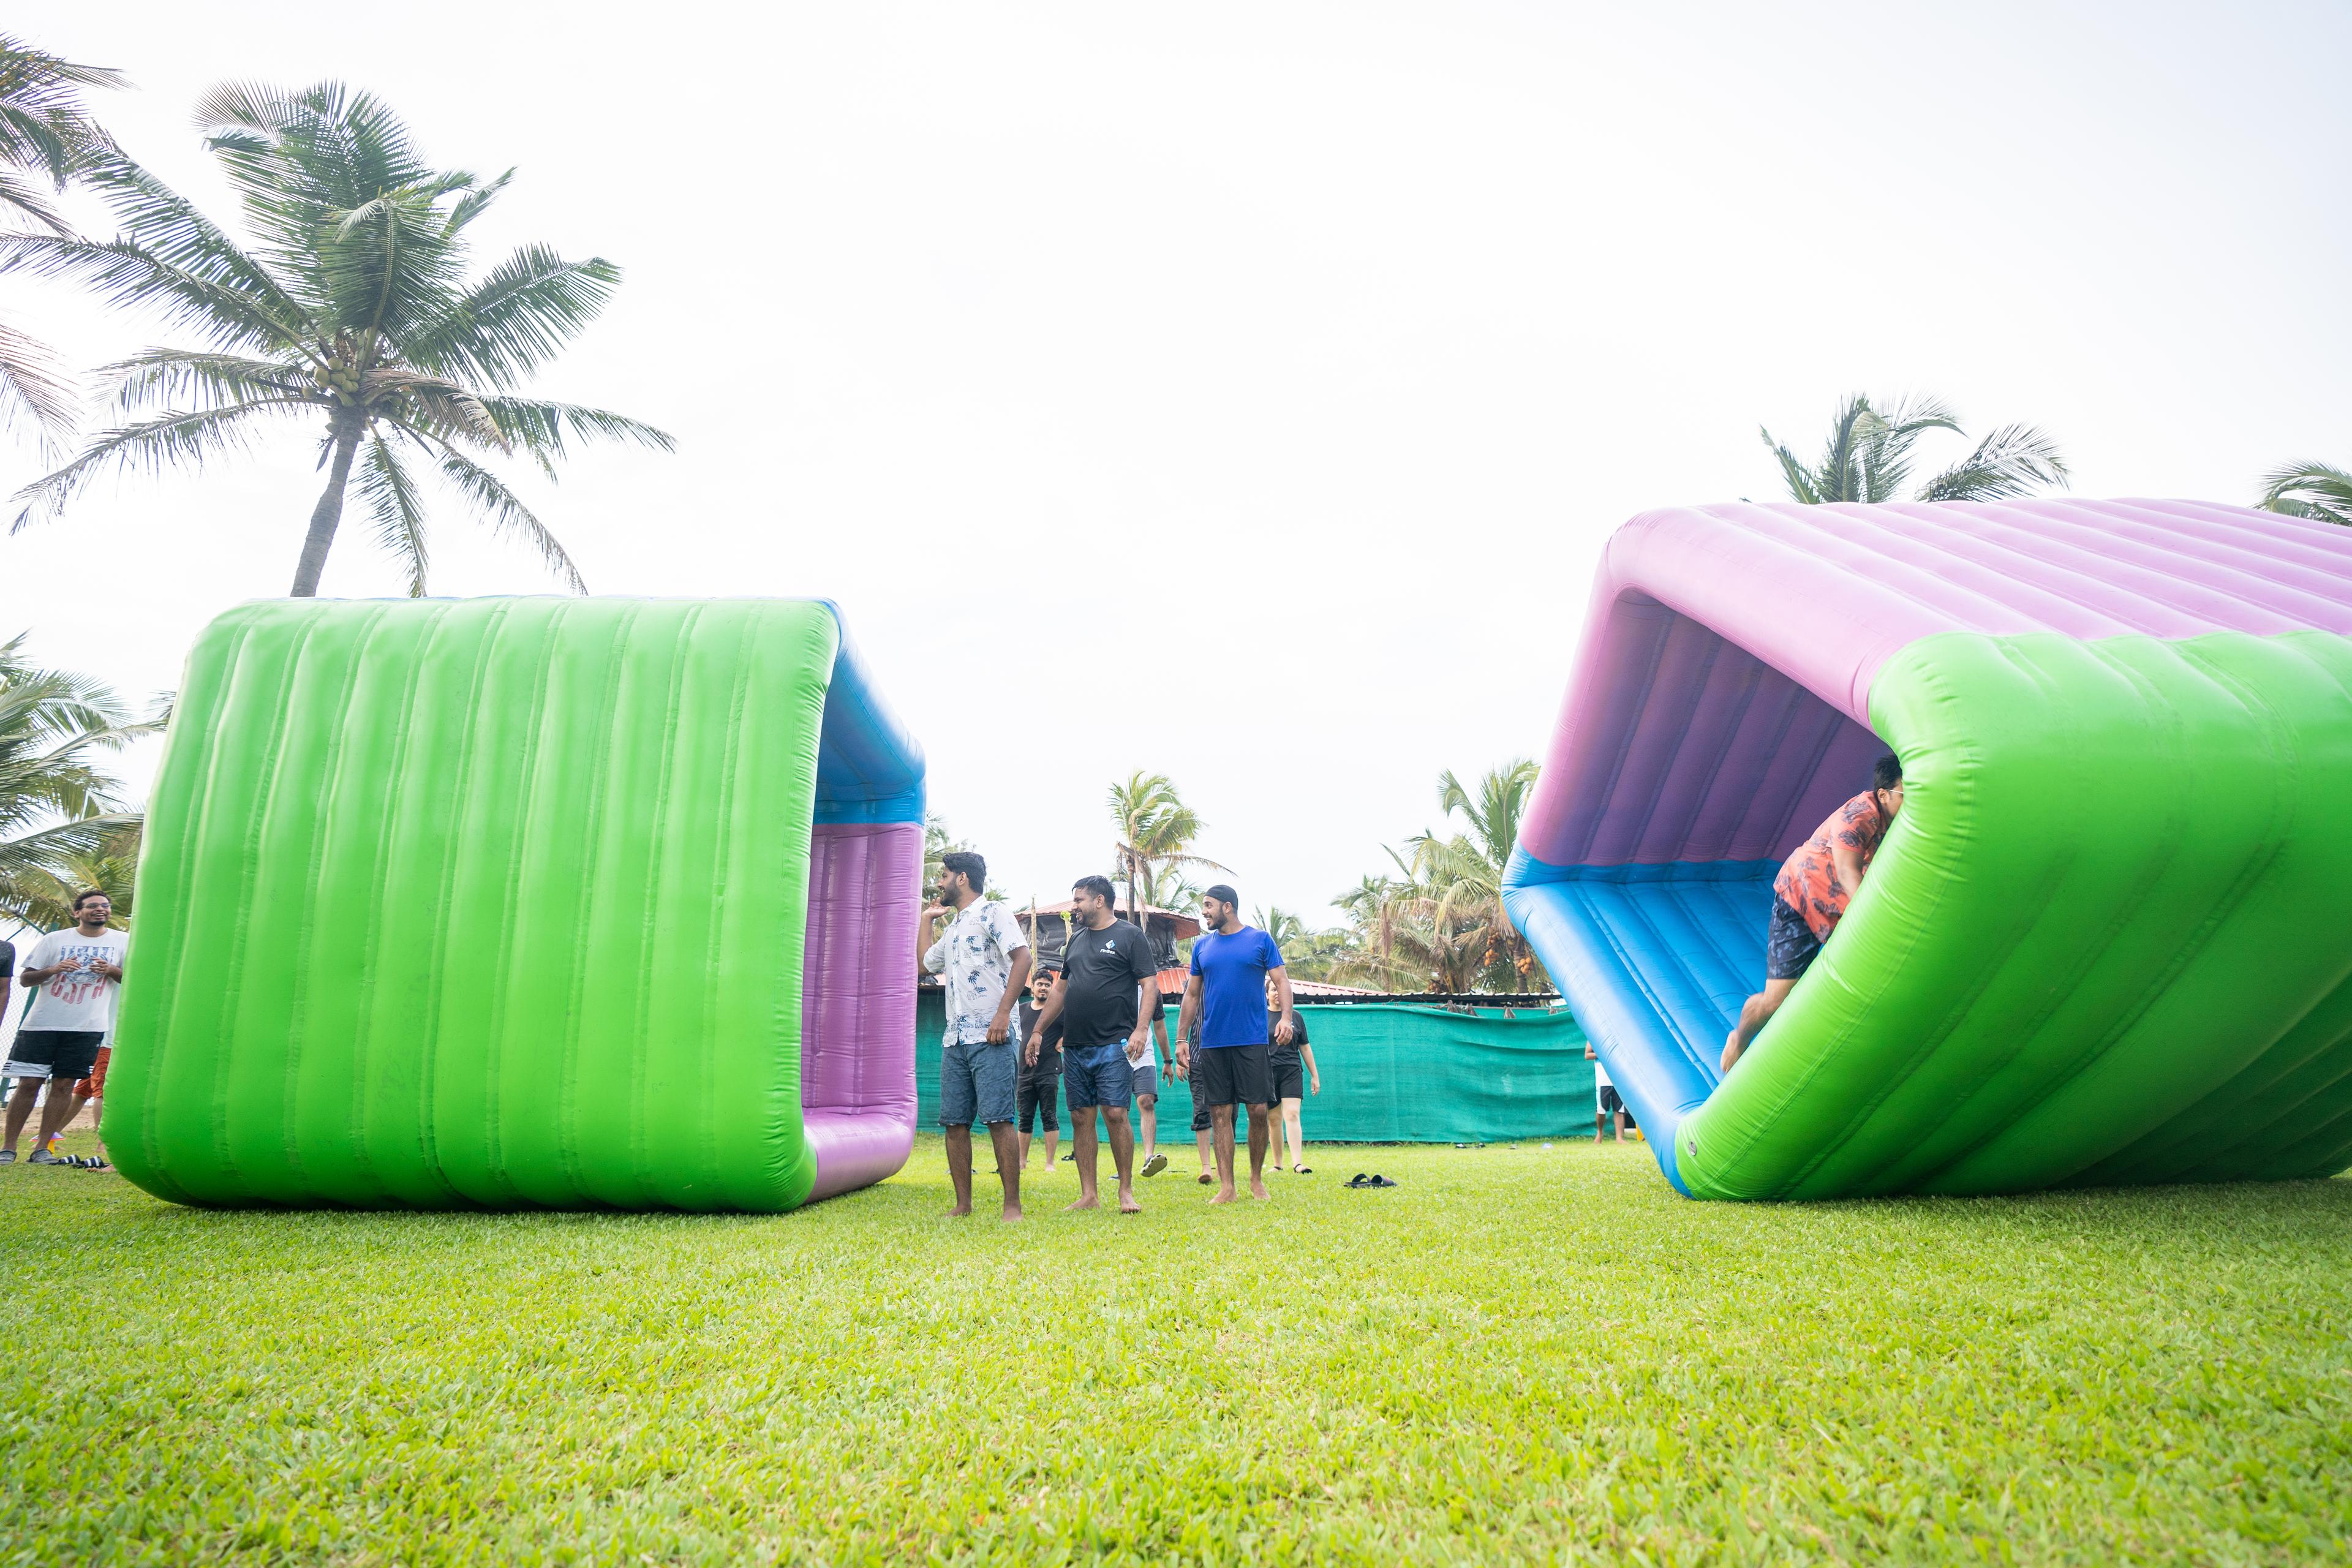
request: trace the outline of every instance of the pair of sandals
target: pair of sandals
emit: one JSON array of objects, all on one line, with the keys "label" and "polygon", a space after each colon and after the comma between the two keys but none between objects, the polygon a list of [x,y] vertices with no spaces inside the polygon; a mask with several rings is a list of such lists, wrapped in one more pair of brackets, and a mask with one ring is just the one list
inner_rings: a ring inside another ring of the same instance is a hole
[{"label": "pair of sandals", "polygon": [[[90,1171],[104,1171],[112,1169],[110,1163],[99,1156],[62,1155],[52,1154],[50,1158],[44,1160],[26,1160],[26,1163],[39,1163]],[[0,1164],[17,1163],[17,1156],[13,1152],[0,1153]]]},{"label": "pair of sandals", "polygon": [[1341,1185],[1352,1189],[1393,1188],[1401,1184],[1381,1174],[1375,1173],[1369,1176],[1360,1173]]}]

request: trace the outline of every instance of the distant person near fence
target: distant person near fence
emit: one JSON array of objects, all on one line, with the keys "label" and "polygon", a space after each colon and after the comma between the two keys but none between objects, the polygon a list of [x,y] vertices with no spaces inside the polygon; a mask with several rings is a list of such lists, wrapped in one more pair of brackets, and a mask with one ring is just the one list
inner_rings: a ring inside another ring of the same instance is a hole
[{"label": "distant person near fence", "polygon": [[1612,1113],[1615,1120],[1615,1136],[1620,1142],[1624,1141],[1628,1121],[1628,1115],[1622,1098],[1592,1045],[1588,1040],[1583,1054],[1593,1065],[1595,1083],[1595,1130],[1593,1141],[1597,1143],[1603,1142],[1604,1130]]},{"label": "distant person near fence", "polygon": [[1034,1061],[1026,1059],[1025,1047],[1058,976],[1054,969],[1041,968],[1032,977],[1030,997],[1019,1005],[1018,1041],[1024,1048],[1017,1100],[1019,1152],[1024,1174],[1028,1171],[1034,1129],[1042,1121],[1044,1173],[1053,1173],[1059,1142],[1063,1026],[1058,1019],[1044,1033],[1041,1049]]},{"label": "distant person near fence", "polygon": [[1160,1088],[1160,1058],[1155,1052],[1155,1041],[1160,1054],[1167,1052],[1167,1028],[1164,1019],[1164,1004],[1154,975],[1150,1009],[1150,1031],[1145,1042],[1142,1058],[1132,1065],[1132,1080],[1139,1128],[1138,1176],[1148,1177],[1160,1173],[1168,1164],[1167,1157],[1157,1151],[1157,1107]]},{"label": "distant person near fence", "polygon": [[1275,1102],[1274,1154],[1277,1168],[1283,1164],[1281,1142],[1287,1136],[1289,1151],[1288,1168],[1297,1175],[1309,1175],[1313,1172],[1304,1163],[1301,1115],[1305,1093],[1319,1094],[1320,1082],[1304,1016],[1287,1005],[1280,973],[1269,975],[1265,987],[1269,1042],[1277,1042],[1286,1016],[1291,1028],[1287,1043],[1270,1043],[1269,1062]]}]

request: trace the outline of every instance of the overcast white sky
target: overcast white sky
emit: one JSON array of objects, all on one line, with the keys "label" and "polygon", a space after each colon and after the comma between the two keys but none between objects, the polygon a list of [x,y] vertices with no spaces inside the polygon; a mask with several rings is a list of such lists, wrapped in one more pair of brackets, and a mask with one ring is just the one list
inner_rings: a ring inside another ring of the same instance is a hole
[{"label": "overcast white sky", "polygon": [[[121,141],[173,182],[226,208],[188,120],[193,99],[221,79],[346,79],[387,96],[440,163],[520,173],[483,234],[483,266],[522,239],[616,260],[627,272],[615,305],[541,387],[650,419],[681,438],[676,458],[621,453],[576,464],[562,485],[521,484],[604,594],[835,595],[930,757],[932,801],[1016,895],[1052,898],[1108,858],[1107,785],[1137,767],[1172,774],[1245,897],[1332,919],[1325,901],[1434,816],[1433,779],[1538,752],[1565,679],[1594,553],[1611,528],[1646,507],[1778,493],[1759,424],[1810,450],[1845,391],[1937,392],[1978,428],[2021,418],[2060,438],[2083,493],[2251,500],[2267,468],[2305,456],[2352,462],[2352,315],[2346,307],[2352,8],[2338,5],[1647,5],[1423,4],[569,5],[30,3],[8,25],[42,47],[128,71],[137,87],[99,103]],[[0,633],[29,626],[37,652],[143,693],[173,686],[193,633],[227,605],[284,591],[318,483],[305,439],[207,474],[103,486],[59,525],[0,542]],[[0,305],[89,364],[168,334],[7,279]],[[467,595],[548,590],[532,560],[443,510],[434,589]],[[348,525],[326,578],[335,595],[398,592],[392,568]],[[0,491],[41,471],[22,440],[0,447]]]}]

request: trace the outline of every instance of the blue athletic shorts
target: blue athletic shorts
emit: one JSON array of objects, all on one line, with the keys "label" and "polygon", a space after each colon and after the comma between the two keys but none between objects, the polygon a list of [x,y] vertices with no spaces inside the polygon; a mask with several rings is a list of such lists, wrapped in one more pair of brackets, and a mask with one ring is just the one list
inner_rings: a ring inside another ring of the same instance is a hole
[{"label": "blue athletic shorts", "polygon": [[1009,1040],[1000,1044],[948,1044],[943,1049],[941,1062],[940,1124],[945,1127],[965,1127],[985,1123],[1010,1122],[1015,1120],[1020,1046]]},{"label": "blue athletic shorts", "polygon": [[1099,1106],[1129,1108],[1133,1096],[1134,1070],[1127,1057],[1124,1039],[1092,1047],[1071,1050],[1066,1044],[1064,1055],[1064,1081],[1066,1099],[1073,1112]]}]

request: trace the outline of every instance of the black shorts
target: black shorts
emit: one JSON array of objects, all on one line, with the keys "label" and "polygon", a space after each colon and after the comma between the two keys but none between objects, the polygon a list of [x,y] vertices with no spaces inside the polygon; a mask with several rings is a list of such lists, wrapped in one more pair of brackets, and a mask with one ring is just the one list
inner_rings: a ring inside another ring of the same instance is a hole
[{"label": "black shorts", "polygon": [[1622,1112],[1625,1107],[1614,1084],[1606,1084],[1599,1087],[1597,1093],[1597,1116]]},{"label": "black shorts", "polygon": [[1305,1079],[1302,1055],[1296,1046],[1286,1047],[1270,1047],[1269,1069],[1271,1077],[1272,1102],[1304,1099]]},{"label": "black shorts", "polygon": [[1017,1089],[1017,1128],[1024,1134],[1033,1133],[1036,1122],[1042,1121],[1043,1131],[1059,1131],[1058,1107],[1061,1081],[1060,1052],[1041,1054],[1039,1063],[1022,1068]]},{"label": "black shorts", "polygon": [[1209,1107],[1241,1105],[1263,1106],[1273,1102],[1273,1085],[1268,1046],[1260,1044],[1202,1049],[1194,1054],[1194,1096],[1196,1104],[1205,1102]]},{"label": "black shorts", "polygon": [[20,1079],[45,1078],[70,1082],[90,1078],[104,1035],[104,1031],[31,1031],[19,1029],[6,1062],[6,1076]]},{"label": "black shorts", "polygon": [[1802,976],[1822,952],[1822,943],[1800,914],[1776,894],[1768,923],[1766,979],[1769,980],[1794,980]]}]

